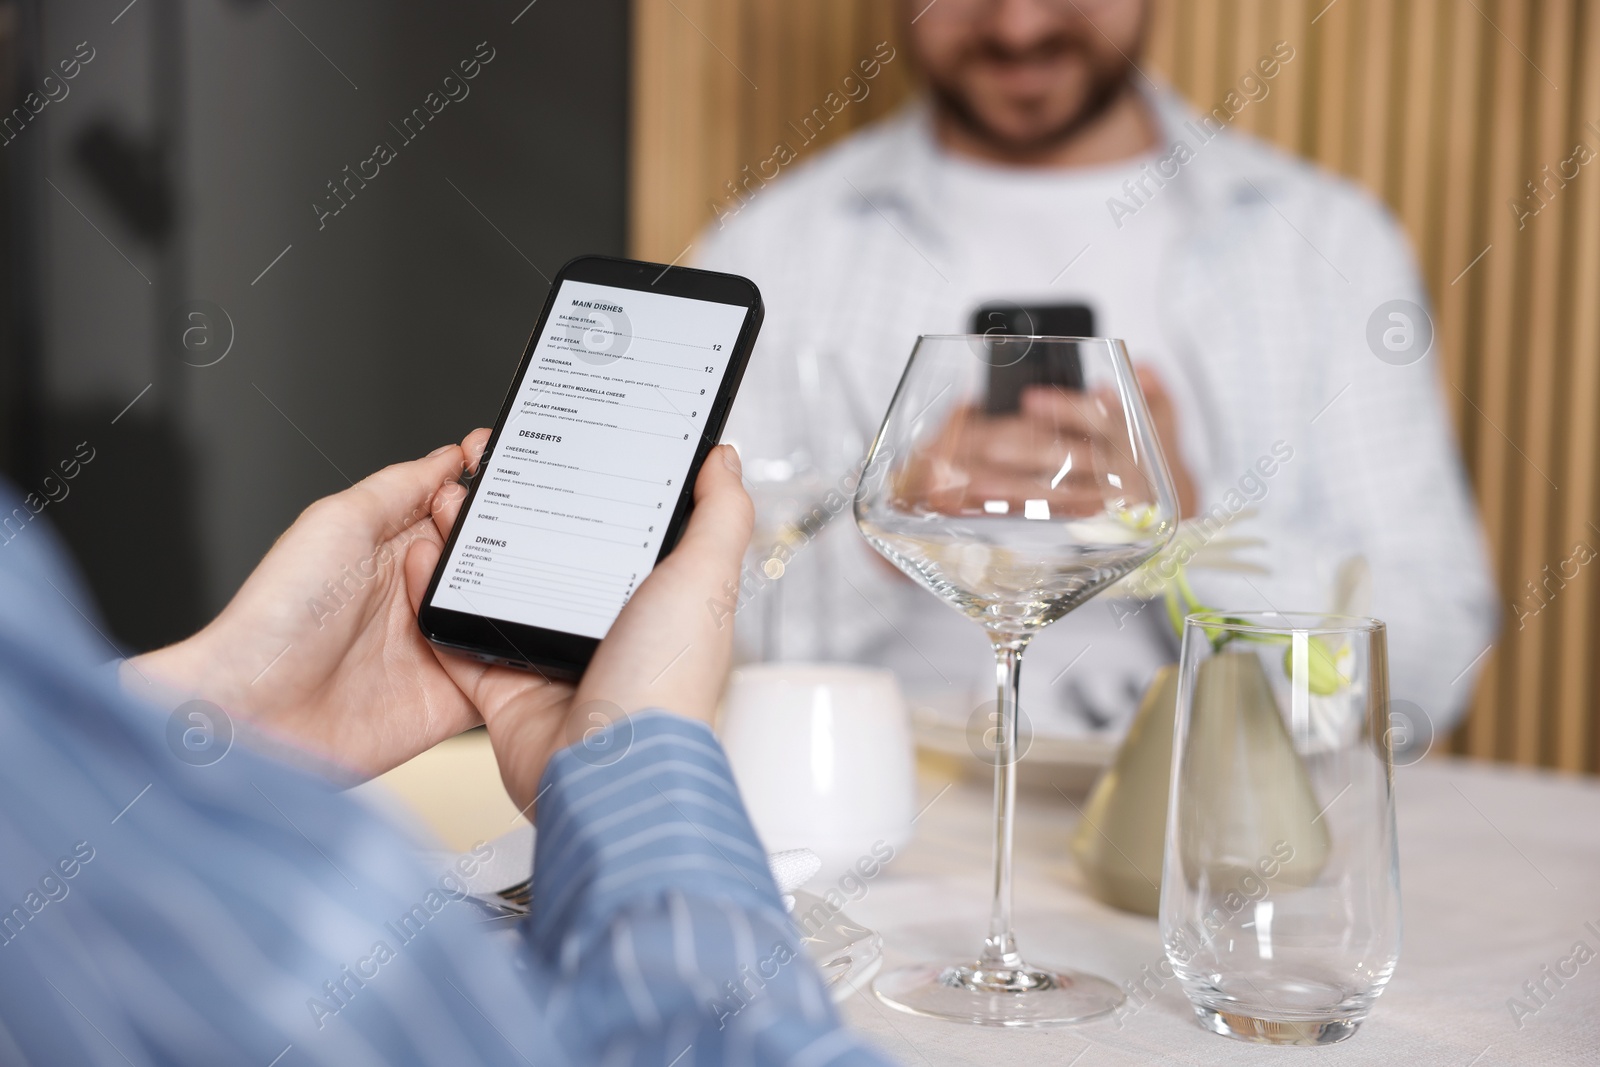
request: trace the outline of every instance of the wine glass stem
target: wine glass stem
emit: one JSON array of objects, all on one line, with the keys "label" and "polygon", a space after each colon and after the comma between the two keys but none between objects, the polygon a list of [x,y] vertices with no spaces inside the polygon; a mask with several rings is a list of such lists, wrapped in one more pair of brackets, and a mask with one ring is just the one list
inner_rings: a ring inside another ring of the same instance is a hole
[{"label": "wine glass stem", "polygon": [[781,629],[783,622],[782,597],[782,581],[781,576],[770,584],[766,590],[763,614],[761,661],[768,663],[778,662],[781,657]]},{"label": "wine glass stem", "polygon": [[1029,639],[996,634],[991,636],[996,656],[997,700],[999,719],[995,747],[995,830],[993,852],[993,898],[990,931],[985,943],[983,963],[988,968],[1016,968],[1022,965],[1012,931],[1013,887],[1013,829],[1016,791],[1015,770],[1018,757],[1018,685],[1022,656]]}]

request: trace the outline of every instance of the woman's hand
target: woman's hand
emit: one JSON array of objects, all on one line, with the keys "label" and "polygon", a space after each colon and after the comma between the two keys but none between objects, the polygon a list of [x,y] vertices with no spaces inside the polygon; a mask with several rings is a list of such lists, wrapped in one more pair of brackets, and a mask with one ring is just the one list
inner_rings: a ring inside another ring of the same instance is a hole
[{"label": "woman's hand", "polygon": [[275,544],[220,616],[194,637],[131,661],[139,675],[214,703],[238,717],[365,776],[384,772],[471,726],[487,722],[508,791],[521,808],[530,805],[549,755],[626,714],[654,707],[709,721],[731,660],[731,613],[754,512],[740,482],[738,455],[727,445],[713,451],[696,482],[694,511],[681,542],[639,587],[610,630],[578,688],[530,672],[489,665],[432,648],[420,634],[415,613],[465,495],[456,478],[478,464],[490,432],[483,429],[422,459],[385,468],[352,488],[312,504]]},{"label": "woman's hand", "polygon": [[[363,775],[378,775],[482,720],[419,632],[405,577],[407,556],[426,549],[430,569],[465,495],[458,476],[481,455],[489,431],[477,430],[460,445],[447,445],[424,458],[387,467],[347,490],[311,504],[273,546],[222,613],[193,638],[132,660],[138,674],[217,704],[229,713]],[[572,688],[501,668],[528,705],[564,702]]]},{"label": "woman's hand", "polygon": [[[552,753],[629,714],[657,708],[709,723],[731,662],[732,624],[741,562],[753,525],[753,507],[742,486],[738,454],[725,444],[711,452],[694,486],[694,508],[681,542],[642,582],[604,638],[576,691],[548,684],[528,673],[488,665],[438,650],[439,662],[486,721],[506,787],[518,807],[526,812],[536,797],[537,784]],[[412,610],[418,607],[441,548],[432,541],[418,541],[406,563]],[[458,497],[442,504],[438,515],[447,529],[461,503]],[[596,758],[610,762],[627,754],[596,751]]]}]

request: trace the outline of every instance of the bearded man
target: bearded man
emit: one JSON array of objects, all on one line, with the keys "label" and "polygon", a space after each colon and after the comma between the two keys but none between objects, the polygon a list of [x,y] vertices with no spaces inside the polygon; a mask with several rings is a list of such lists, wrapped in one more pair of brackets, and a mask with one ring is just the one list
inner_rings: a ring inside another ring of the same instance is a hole
[{"label": "bearded man", "polygon": [[[905,109],[792,168],[715,221],[695,246],[701,265],[753,277],[768,299],[767,325],[727,433],[742,448],[757,507],[800,461],[838,451],[839,425],[880,420],[918,334],[975,332],[1001,320],[1011,332],[1063,332],[1051,322],[1090,322],[1096,335],[1124,338],[1141,376],[1185,516],[1204,518],[1199,537],[1234,569],[1190,566],[1199,599],[1216,608],[1370,612],[1388,622],[1393,697],[1417,704],[1441,732],[1461,715],[1498,620],[1484,543],[1443,404],[1425,292],[1403,233],[1379,203],[1346,182],[1229,127],[1302,63],[1294,41],[1277,42],[1241,69],[1232,90],[1210,110],[1193,111],[1140,66],[1150,10],[1143,0],[909,0],[902,4],[903,41],[923,88]],[[783,658],[847,659],[893,665],[917,700],[962,716],[994,697],[982,630],[886,569],[854,533],[847,510],[788,564],[780,595],[742,615],[740,623],[773,616]],[[1156,669],[1177,654],[1166,612],[1141,600],[1102,595],[1035,638],[1022,684],[1022,709],[1040,731],[1118,730]],[[843,471],[824,462],[821,489],[838,489]]]}]

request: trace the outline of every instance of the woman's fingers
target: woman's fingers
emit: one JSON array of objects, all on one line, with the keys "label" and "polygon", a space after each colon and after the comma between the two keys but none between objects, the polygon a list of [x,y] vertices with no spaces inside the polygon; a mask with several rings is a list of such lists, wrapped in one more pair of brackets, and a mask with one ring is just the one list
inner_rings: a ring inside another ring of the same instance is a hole
[{"label": "woman's fingers", "polygon": [[428,515],[435,497],[441,487],[453,482],[463,468],[465,457],[461,446],[445,445],[423,458],[391,465],[376,472],[331,499],[335,501],[344,500],[355,505],[370,524],[376,537],[386,539],[394,536]]},{"label": "woman's fingers", "polygon": [[736,607],[739,571],[753,523],[753,507],[742,486],[738,457],[729,446],[720,446],[709,455],[695,482],[695,508],[679,545],[641,584],[601,643],[575,697],[580,708],[598,699],[629,713],[653,707],[708,721],[731,660],[733,613]]},{"label": "woman's fingers", "polygon": [[[546,681],[541,674],[488,664],[435,647],[433,651],[443,669],[488,726],[505,788],[528,817],[540,775],[551,751],[558,746],[572,688],[568,683]],[[420,538],[411,545],[404,564],[407,593],[414,613],[419,609],[429,581],[442,552],[441,545]]]},{"label": "woman's fingers", "polygon": [[[467,657],[435,649],[439,662],[468,700],[488,719],[531,690],[543,688],[550,684],[540,673],[495,666]],[[405,588],[414,614],[419,610],[429,582],[442,552],[441,545],[425,539],[418,539],[410,547],[404,563]],[[569,687],[561,686],[559,691],[565,693]]]},{"label": "woman's fingers", "polygon": [[[452,530],[466,496],[466,489],[457,482],[453,481],[448,484],[433,498],[432,516],[440,538],[447,538]],[[468,434],[457,448],[463,462],[457,473],[475,474],[491,432],[488,428],[479,428]]]},{"label": "woman's fingers", "polygon": [[483,427],[474,430],[463,439],[461,446],[466,456],[466,468],[468,474],[475,474],[483,452],[492,433],[489,428]]},{"label": "woman's fingers", "polygon": [[751,535],[754,518],[753,505],[742,483],[742,468],[736,451],[729,445],[718,445],[708,456],[696,480],[694,491],[694,507],[684,534],[673,554],[684,553],[727,577],[735,576]]},{"label": "woman's fingers", "polygon": [[419,610],[433,571],[441,553],[441,546],[424,538],[412,542],[404,561],[404,575],[407,594],[414,615]]},{"label": "woman's fingers", "polygon": [[[600,646],[582,682],[583,700],[604,700],[630,711],[660,706],[702,719],[709,717],[731,656],[731,610],[712,610],[730,599],[753,525],[753,506],[743,487],[738,456],[729,445],[712,450],[693,487],[695,506],[680,542],[663,563],[642,582]],[[523,724],[530,711],[522,705],[530,688],[543,689],[541,705],[565,700],[570,691],[566,686],[542,686],[537,676],[482,665],[442,652],[440,662],[509,747],[533,752],[553,737],[547,709]],[[441,546],[420,538],[411,547],[405,562],[406,588],[413,610],[417,610],[441,555]],[[488,433],[480,430],[463,441],[462,452],[469,462],[479,457]],[[444,532],[459,512],[460,500],[447,500],[434,513]]]}]

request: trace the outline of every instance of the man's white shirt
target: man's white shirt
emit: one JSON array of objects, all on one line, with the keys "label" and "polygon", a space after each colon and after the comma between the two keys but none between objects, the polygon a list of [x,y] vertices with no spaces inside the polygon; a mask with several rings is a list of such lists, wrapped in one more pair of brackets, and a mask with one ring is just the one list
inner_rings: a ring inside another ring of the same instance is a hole
[{"label": "man's white shirt", "polygon": [[[1195,480],[1202,512],[1232,517],[1229,534],[1261,539],[1244,557],[1267,573],[1190,570],[1195,590],[1210,607],[1325,611],[1333,606],[1336,570],[1353,555],[1364,556],[1373,575],[1370,611],[1389,624],[1393,697],[1414,702],[1443,730],[1462,713],[1498,615],[1482,537],[1441,400],[1437,350],[1405,367],[1378,359],[1368,344],[1369,320],[1389,300],[1427,301],[1406,241],[1385,209],[1348,184],[1245,136],[1204,124],[1170,97],[1152,94],[1164,141],[1152,154],[1108,167],[1019,170],[954,158],[937,147],[926,107],[914,104],[763,187],[695,243],[698,265],[752,277],[765,295],[767,321],[725,435],[737,444],[795,420],[794,360],[820,352],[825,395],[881,419],[918,334],[967,332],[975,309],[987,302],[1090,305],[1099,334],[1124,338],[1135,361],[1161,372],[1182,422],[1176,449]],[[858,536],[846,507],[828,530],[798,555],[783,577],[783,650],[788,658],[843,658],[892,666],[915,699],[960,715],[993,699],[993,665],[981,629],[887,569]],[[1101,597],[1039,634],[1026,656],[1021,706],[1042,733],[1124,723],[1156,667],[1175,658],[1177,644],[1161,607]],[[738,619],[742,635],[767,613],[760,589]]]}]

